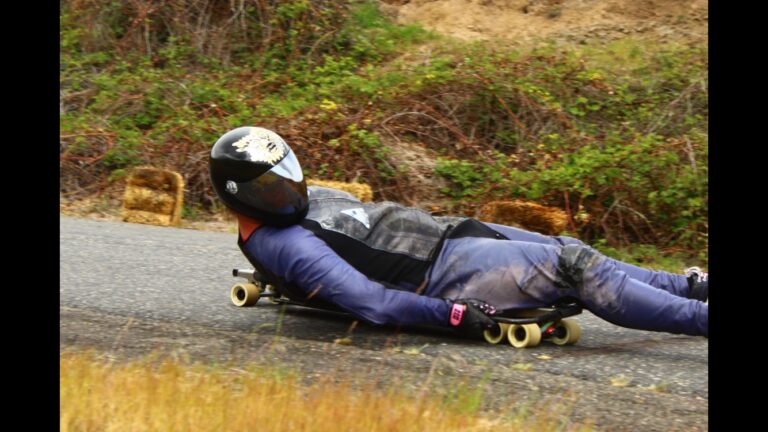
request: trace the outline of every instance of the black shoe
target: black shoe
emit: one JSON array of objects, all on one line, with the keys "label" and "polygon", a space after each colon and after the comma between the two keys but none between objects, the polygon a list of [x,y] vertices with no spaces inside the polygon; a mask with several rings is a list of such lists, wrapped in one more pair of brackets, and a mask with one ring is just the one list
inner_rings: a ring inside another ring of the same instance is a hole
[{"label": "black shoe", "polygon": [[692,299],[696,299],[704,302],[708,302],[708,273],[704,272],[698,267],[692,267],[685,270],[689,287],[689,293],[688,298]]}]

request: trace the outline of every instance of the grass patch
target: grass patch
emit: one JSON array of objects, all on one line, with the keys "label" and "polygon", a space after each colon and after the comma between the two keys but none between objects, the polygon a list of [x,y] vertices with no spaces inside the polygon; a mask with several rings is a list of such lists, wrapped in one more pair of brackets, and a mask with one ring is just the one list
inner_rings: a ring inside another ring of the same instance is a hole
[{"label": "grass patch", "polygon": [[[395,387],[381,388],[373,384],[356,385],[336,377],[324,377],[312,384],[304,384],[296,372],[254,365],[238,366],[192,364],[168,359],[148,358],[120,363],[105,360],[93,353],[67,352],[60,356],[60,431],[154,430],[217,431],[286,431],[334,430],[339,431],[449,431],[459,430],[488,431],[502,429],[514,430],[561,431],[564,423],[549,409],[527,416],[527,410],[510,410],[510,415],[494,415],[477,412],[482,390],[457,387],[462,391],[442,396],[432,394],[410,395]],[[569,426],[569,430],[592,430],[581,426]]]}]

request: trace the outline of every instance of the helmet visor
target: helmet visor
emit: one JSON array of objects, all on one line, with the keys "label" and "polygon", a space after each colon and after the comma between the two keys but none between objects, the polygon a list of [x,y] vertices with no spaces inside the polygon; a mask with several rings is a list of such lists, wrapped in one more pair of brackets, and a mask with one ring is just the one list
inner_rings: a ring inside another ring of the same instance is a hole
[{"label": "helmet visor", "polygon": [[304,182],[302,170],[294,153],[291,149],[284,158],[268,171],[254,179],[243,183],[237,183],[238,193],[238,199],[245,202],[258,211],[277,216],[291,216],[301,212],[308,206],[306,186]]}]

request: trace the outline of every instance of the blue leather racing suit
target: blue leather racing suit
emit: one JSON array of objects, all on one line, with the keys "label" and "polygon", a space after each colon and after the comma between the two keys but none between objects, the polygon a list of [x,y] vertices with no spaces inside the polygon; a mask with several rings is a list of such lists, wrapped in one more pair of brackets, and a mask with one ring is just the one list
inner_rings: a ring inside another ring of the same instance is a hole
[{"label": "blue leather racing suit", "polygon": [[392,203],[363,203],[348,193],[328,188],[309,187],[309,213],[299,224],[284,228],[262,226],[238,244],[249,261],[285,295],[296,300],[339,308],[369,323],[380,324],[449,326],[449,313],[453,300],[470,298],[484,301],[501,310],[547,307],[564,300],[577,301],[600,318],[628,328],[708,336],[708,304],[688,298],[689,285],[685,276],[640,268],[605,257],[577,239],[561,236],[550,237],[516,228],[477,221],[470,218],[434,217],[421,210]]}]

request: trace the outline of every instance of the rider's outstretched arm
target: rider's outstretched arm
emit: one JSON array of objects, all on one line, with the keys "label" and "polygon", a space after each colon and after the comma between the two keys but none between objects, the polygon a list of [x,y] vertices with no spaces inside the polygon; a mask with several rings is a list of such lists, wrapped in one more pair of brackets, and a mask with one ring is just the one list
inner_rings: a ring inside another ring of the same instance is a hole
[{"label": "rider's outstretched arm", "polygon": [[374,324],[427,325],[448,326],[452,304],[449,300],[424,296],[412,292],[387,288],[383,285],[370,279],[346,262],[325,243],[310,231],[296,225],[288,228],[278,229],[263,226],[253,234],[246,244],[249,253],[269,271],[302,289],[306,294],[334,304],[363,320]]}]

